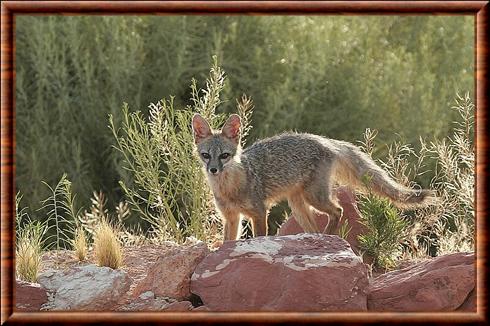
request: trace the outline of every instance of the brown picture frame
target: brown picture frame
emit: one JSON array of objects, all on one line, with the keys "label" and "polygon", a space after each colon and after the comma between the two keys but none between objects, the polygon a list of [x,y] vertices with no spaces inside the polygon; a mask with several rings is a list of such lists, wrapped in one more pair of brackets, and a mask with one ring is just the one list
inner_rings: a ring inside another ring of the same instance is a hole
[{"label": "brown picture frame", "polygon": [[[1,285],[1,323],[93,323],[97,322],[128,323],[220,323],[237,322],[258,323],[353,322],[381,322],[431,322],[448,323],[464,322],[485,323],[487,308],[486,285],[487,251],[487,217],[488,207],[484,190],[487,186],[489,145],[487,136],[488,126],[488,21],[489,1],[157,1],[2,1],[1,6]],[[475,42],[476,138],[476,215],[477,237],[476,241],[477,273],[477,313],[442,312],[438,313],[378,313],[374,312],[358,313],[254,313],[224,313],[202,312],[176,313],[142,312],[121,313],[115,312],[14,312],[14,245],[15,147],[15,104],[14,100],[15,70],[14,54],[15,50],[15,16],[28,15],[77,15],[88,14],[103,15],[107,14],[121,15],[155,14],[160,15],[183,14],[214,14],[294,15],[475,15]]]}]

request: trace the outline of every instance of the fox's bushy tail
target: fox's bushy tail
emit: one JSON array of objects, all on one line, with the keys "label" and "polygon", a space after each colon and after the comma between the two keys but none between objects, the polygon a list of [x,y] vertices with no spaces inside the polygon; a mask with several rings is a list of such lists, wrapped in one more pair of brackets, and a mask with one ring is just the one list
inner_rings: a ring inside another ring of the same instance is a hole
[{"label": "fox's bushy tail", "polygon": [[400,184],[394,180],[365,153],[361,151],[358,147],[348,143],[344,143],[339,153],[338,160],[336,166],[336,174],[342,180],[360,190],[369,191],[383,197],[387,197],[392,200],[393,204],[400,208],[415,208],[424,207],[438,203],[435,191],[422,189],[411,189]]}]

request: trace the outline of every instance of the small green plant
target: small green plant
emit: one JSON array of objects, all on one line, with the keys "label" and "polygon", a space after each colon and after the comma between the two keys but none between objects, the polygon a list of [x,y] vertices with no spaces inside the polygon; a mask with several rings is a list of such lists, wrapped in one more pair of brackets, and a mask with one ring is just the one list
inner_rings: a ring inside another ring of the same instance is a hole
[{"label": "small green plant", "polygon": [[[216,107],[221,104],[220,93],[224,88],[225,76],[214,56],[214,62],[207,80],[205,89],[198,89],[196,80],[192,80],[191,89],[191,100],[193,104],[183,109],[174,108],[173,97],[169,100],[164,99],[149,106],[149,118],[148,123],[139,111],[130,113],[127,103],[123,107],[123,119],[121,128],[116,127],[112,116],[109,117],[110,127],[116,140],[115,148],[123,157],[124,168],[132,175],[132,182],[121,180],[120,185],[132,210],[151,226],[150,233],[153,241],[171,240],[181,243],[188,237],[193,236],[211,244],[221,237],[221,224],[212,204],[212,198],[199,162],[194,155],[194,142],[191,127],[191,120],[194,112],[198,112],[209,121],[213,128],[218,128],[224,121],[227,115],[216,113]],[[251,100],[244,95],[238,103],[238,112],[243,120],[242,137],[250,131],[250,119],[253,106]]]},{"label": "small green plant", "polygon": [[73,246],[75,253],[76,256],[79,261],[84,261],[87,257],[87,252],[88,248],[87,239],[84,231],[82,227],[78,227],[75,233],[73,242]]},{"label": "small green plant", "polygon": [[123,258],[122,247],[119,240],[118,236],[119,230],[108,222],[106,219],[102,219],[96,229],[94,239],[94,255],[98,265],[101,266],[106,266],[111,268],[116,269],[122,266]]},{"label": "small green plant", "polygon": [[46,224],[41,223],[37,221],[32,221],[25,211],[25,208],[20,210],[19,206],[22,196],[18,193],[15,198],[16,206],[16,260],[16,277],[29,282],[36,282],[38,273],[41,267],[42,262],[41,257],[44,245],[43,238],[47,230]]},{"label": "small green plant", "polygon": [[54,244],[54,249],[58,250],[63,249],[71,249],[73,242],[75,232],[78,225],[78,219],[79,211],[77,212],[75,208],[75,197],[72,193],[72,187],[71,182],[67,179],[67,175],[63,174],[61,178],[54,188],[45,182],[43,182],[48,188],[51,193],[49,197],[42,201],[42,207],[38,210],[47,211],[47,217],[46,222],[48,226],[48,231],[49,235],[47,241]]},{"label": "small green plant", "polygon": [[361,213],[361,221],[368,229],[367,233],[359,236],[360,249],[373,258],[374,265],[378,267],[388,268],[393,266],[396,258],[401,251],[401,243],[407,223],[400,215],[397,209],[390,203],[388,199],[380,198],[373,195],[367,195],[359,202],[359,206]]}]

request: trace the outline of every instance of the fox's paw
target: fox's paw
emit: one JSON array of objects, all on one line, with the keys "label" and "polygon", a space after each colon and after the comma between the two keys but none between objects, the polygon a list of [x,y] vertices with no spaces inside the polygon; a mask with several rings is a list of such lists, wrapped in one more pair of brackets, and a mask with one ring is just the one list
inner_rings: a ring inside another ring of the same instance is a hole
[{"label": "fox's paw", "polygon": [[219,240],[215,241],[213,244],[212,242],[211,249],[215,250],[213,249],[217,249],[223,245],[223,241]]}]

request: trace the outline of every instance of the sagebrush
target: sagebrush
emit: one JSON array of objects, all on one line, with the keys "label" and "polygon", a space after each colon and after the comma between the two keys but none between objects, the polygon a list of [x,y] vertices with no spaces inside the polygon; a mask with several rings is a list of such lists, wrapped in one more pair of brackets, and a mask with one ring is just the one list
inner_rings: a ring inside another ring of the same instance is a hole
[{"label": "sagebrush", "polygon": [[[223,70],[218,66],[216,56],[204,89],[199,89],[195,79],[191,85],[191,105],[181,109],[176,109],[172,98],[168,100],[164,99],[150,106],[148,122],[139,111],[130,112],[128,105],[124,105],[122,112],[124,118],[121,127],[116,127],[113,117],[110,115],[110,127],[116,140],[116,150],[123,156],[123,165],[130,175],[129,181],[121,180],[120,184],[131,207],[140,217],[150,225],[151,238],[163,240],[171,240],[181,243],[188,237],[193,236],[201,240],[213,243],[221,237],[221,222],[216,214],[204,176],[201,172],[201,166],[194,156],[194,143],[191,128],[191,117],[196,112],[207,118],[212,127],[216,128],[224,121],[225,115],[217,112],[217,108],[221,103],[220,94],[224,89],[225,75]],[[243,131],[245,136],[251,129],[250,118],[253,106],[251,100],[244,95],[238,103],[238,112],[244,120]]]},{"label": "sagebrush", "polygon": [[[475,164],[474,139],[474,106],[468,92],[463,96],[457,96],[453,107],[460,116],[451,135],[441,140],[428,142],[420,138],[418,151],[412,145],[398,141],[388,147],[388,155],[379,162],[397,182],[412,188],[420,187],[414,180],[427,173],[435,175],[429,183],[429,188],[436,190],[440,203],[435,206],[403,212],[397,211],[401,218],[393,226],[404,221],[405,227],[393,229],[393,234],[389,235],[391,246],[379,246],[380,250],[376,255],[377,263],[387,268],[387,263],[403,258],[412,259],[463,251],[474,251],[475,238],[474,191]],[[375,150],[376,130],[366,129],[362,146],[367,153],[372,155]],[[366,201],[366,197],[361,197],[361,213],[369,219],[371,212],[380,202],[376,198]],[[361,237],[361,242],[368,244],[376,243],[376,236],[383,229],[372,223],[367,234]],[[373,254],[368,245],[365,249]],[[435,171],[430,171],[431,166]],[[386,224],[390,221],[385,219]]]}]

